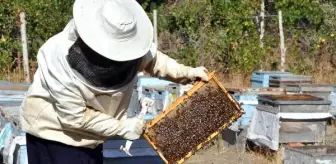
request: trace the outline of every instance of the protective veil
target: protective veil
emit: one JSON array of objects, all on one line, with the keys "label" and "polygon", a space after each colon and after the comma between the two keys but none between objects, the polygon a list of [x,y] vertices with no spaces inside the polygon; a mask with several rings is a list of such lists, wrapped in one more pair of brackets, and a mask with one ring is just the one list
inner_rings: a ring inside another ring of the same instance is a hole
[{"label": "protective veil", "polygon": [[92,85],[96,87],[103,88],[118,88],[124,85],[129,83],[134,77],[139,69],[142,61],[142,58],[124,62],[113,61],[104,57],[100,55],[94,51],[83,42],[79,37],[76,42],[70,47],[69,51],[69,55],[67,56],[67,60],[72,69],[76,71],[88,82]]}]

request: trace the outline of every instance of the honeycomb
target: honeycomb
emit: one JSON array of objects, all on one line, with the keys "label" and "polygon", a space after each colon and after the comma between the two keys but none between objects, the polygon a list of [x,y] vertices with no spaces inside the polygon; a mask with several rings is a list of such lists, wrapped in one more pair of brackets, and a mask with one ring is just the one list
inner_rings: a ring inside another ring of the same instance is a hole
[{"label": "honeycomb", "polygon": [[149,124],[144,137],[149,141],[166,163],[182,163],[199,149],[201,148],[213,138],[222,130],[226,128],[242,115],[243,111],[236,102],[220,84],[213,73],[209,82],[205,83],[201,82],[189,91],[189,96],[188,94],[180,98],[167,110],[152,121]]}]

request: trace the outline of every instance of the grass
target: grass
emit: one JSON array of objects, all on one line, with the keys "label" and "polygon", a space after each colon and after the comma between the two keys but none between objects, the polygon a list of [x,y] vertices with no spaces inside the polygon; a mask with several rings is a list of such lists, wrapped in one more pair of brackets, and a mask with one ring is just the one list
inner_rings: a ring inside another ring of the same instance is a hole
[{"label": "grass", "polygon": [[225,148],[225,150],[220,153],[219,154],[217,148],[214,146],[206,150],[199,151],[186,162],[188,164],[220,164],[224,163],[237,164],[274,164],[278,163],[277,160],[281,159],[281,156],[277,154],[276,155],[270,154],[263,155],[259,153],[255,152],[243,152],[243,151],[232,148]]},{"label": "grass", "polygon": [[[0,74],[0,79],[3,80],[14,82],[25,82],[25,75],[23,69],[24,68],[19,67],[15,67],[17,68],[11,69],[7,68],[1,71]],[[37,68],[37,62],[35,61],[30,61],[30,78],[32,83],[34,75],[34,74]],[[22,62],[15,63],[20,66]]]},{"label": "grass", "polygon": [[[301,73],[302,72],[306,75],[311,75],[313,78],[313,83],[320,84],[336,84],[336,71],[331,61],[333,59],[332,55],[327,52],[321,56],[324,56],[317,59],[311,58],[305,58],[303,62],[305,66],[298,66]],[[250,79],[252,71],[251,72],[243,73],[232,73],[226,74],[218,72],[217,76],[218,76],[222,83],[226,87],[250,87]],[[9,81],[14,82],[24,82],[25,80],[23,69],[21,67],[17,67],[13,69],[6,68],[0,71],[0,79]],[[293,72],[297,72],[297,68],[292,65],[298,65],[295,57],[288,55],[286,61],[287,67],[293,67],[288,71]],[[270,55],[267,59],[263,64],[264,70],[271,70],[269,63],[276,61],[279,55]],[[31,67],[30,74],[31,82],[37,67],[37,62],[32,60],[29,62]],[[22,62],[17,60],[15,64],[20,66]],[[212,70],[211,67],[207,69]]]},{"label": "grass", "polygon": [[[247,74],[227,74],[229,75],[220,74],[218,75],[220,80],[225,87],[231,87],[235,88],[242,87],[249,87],[250,83],[251,73]],[[336,70],[333,70],[329,67],[326,68],[331,70],[327,71],[324,68],[316,69],[316,73],[310,74],[313,78],[313,83],[318,84],[336,84]],[[5,80],[13,82],[25,82],[24,72],[20,69],[15,69],[12,71],[2,71],[8,73],[3,73],[1,77],[0,78],[1,80]],[[30,78],[32,79],[34,75],[32,71],[30,74]]]},{"label": "grass", "polygon": [[22,69],[15,69],[11,71],[5,71],[8,73],[4,73],[2,79],[5,80],[13,82],[24,82],[25,80],[25,78],[24,73]]}]

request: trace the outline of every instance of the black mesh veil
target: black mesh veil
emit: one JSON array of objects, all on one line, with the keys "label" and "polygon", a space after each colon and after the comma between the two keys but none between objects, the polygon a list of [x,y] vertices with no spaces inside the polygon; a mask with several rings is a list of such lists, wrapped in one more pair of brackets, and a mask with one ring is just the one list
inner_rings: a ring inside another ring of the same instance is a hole
[{"label": "black mesh veil", "polygon": [[92,85],[96,87],[109,88],[116,88],[128,83],[132,80],[137,73],[142,61],[142,58],[124,62],[120,62],[111,60],[99,54],[94,51],[89,47],[79,38],[74,44],[70,47],[68,57],[67,55],[67,60],[72,69],[76,70],[80,74],[84,77],[84,79]]}]

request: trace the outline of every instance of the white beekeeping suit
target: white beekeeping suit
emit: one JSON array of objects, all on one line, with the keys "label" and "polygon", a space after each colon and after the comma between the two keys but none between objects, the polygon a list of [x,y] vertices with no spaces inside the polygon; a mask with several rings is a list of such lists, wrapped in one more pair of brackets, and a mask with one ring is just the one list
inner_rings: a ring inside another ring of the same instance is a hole
[{"label": "white beekeeping suit", "polygon": [[54,141],[73,146],[80,147],[94,148],[112,136],[120,136],[132,140],[139,138],[142,133],[143,121],[136,118],[126,118],[125,114],[128,107],[136,80],[137,72],[147,71],[150,75],[173,80],[184,78],[191,79],[200,78],[207,81],[208,77],[204,67],[192,68],[178,63],[156,49],[157,46],[153,43],[153,27],[148,17],[139,4],[132,0],[77,0],[74,5],[74,19],[70,21],[63,31],[52,37],[40,48],[37,56],[38,68],[35,74],[33,82],[23,103],[21,114],[22,129],[32,135],[47,140]]}]

